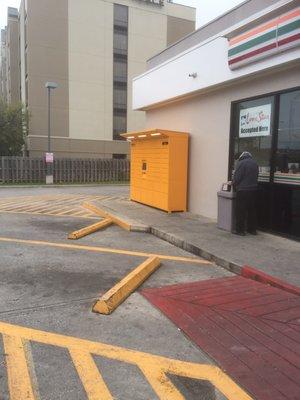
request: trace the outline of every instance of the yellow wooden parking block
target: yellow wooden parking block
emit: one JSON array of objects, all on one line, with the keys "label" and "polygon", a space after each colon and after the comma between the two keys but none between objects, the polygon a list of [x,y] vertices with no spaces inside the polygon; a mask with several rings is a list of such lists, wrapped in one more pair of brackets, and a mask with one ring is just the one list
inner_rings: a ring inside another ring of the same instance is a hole
[{"label": "yellow wooden parking block", "polygon": [[150,257],[131,272],[123,279],[111,289],[107,292],[98,300],[96,302],[93,307],[93,311],[98,313],[105,314],[110,314],[136,289],[160,266],[160,259],[154,256]]},{"label": "yellow wooden parking block", "polygon": [[94,224],[88,226],[79,230],[73,232],[69,234],[68,239],[75,240],[76,240],[83,237],[102,229],[112,224],[114,222],[109,218],[107,218],[103,220]]},{"label": "yellow wooden parking block", "polygon": [[100,216],[104,218],[110,218],[114,224],[115,224],[128,231],[131,231],[131,225],[125,221],[120,218],[119,218],[114,215],[100,209],[92,204],[85,202],[82,205],[82,206]]}]

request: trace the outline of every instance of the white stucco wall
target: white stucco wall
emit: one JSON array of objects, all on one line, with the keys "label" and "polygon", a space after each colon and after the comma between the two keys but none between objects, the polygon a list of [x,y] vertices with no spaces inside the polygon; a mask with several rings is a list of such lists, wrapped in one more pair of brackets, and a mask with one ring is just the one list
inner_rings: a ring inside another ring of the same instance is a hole
[{"label": "white stucco wall", "polygon": [[282,68],[267,74],[262,74],[254,80],[250,79],[228,87],[224,87],[209,93],[195,96],[195,97],[152,109],[147,111],[146,127],[151,128],[171,129],[190,133],[189,183],[188,202],[189,211],[212,218],[217,218],[217,192],[220,188],[221,184],[227,180],[229,153],[230,115],[231,102],[276,91],[295,87],[300,85],[300,63],[286,69]]},{"label": "white stucco wall", "polygon": [[[270,20],[276,15],[283,15],[282,7],[286,7],[292,1],[288,0],[281,0],[232,26],[220,32],[177,54],[135,78],[133,82],[133,110],[145,110],[155,106],[202,92],[207,92],[218,87],[232,84],[236,81],[249,78],[266,71],[270,71],[275,68],[280,68],[293,62],[300,61],[300,50],[298,40],[291,43],[289,49],[285,48],[265,58],[262,53],[262,58],[236,69],[231,70],[228,63],[229,38],[235,37],[238,32],[254,28],[252,26],[261,24],[261,19]],[[292,3],[289,7],[295,7]]]},{"label": "white stucco wall", "polygon": [[[188,51],[135,78],[133,84],[133,109],[142,109],[183,96],[190,95],[199,91],[207,91],[214,87],[231,83],[236,80],[254,75],[262,71],[266,71],[276,67],[284,65],[296,60],[300,60],[300,51],[299,47],[275,55],[266,59],[261,60],[236,70],[230,70],[228,63],[228,40],[224,37],[219,36]],[[193,73],[197,73],[197,77],[195,78],[188,76]]]}]

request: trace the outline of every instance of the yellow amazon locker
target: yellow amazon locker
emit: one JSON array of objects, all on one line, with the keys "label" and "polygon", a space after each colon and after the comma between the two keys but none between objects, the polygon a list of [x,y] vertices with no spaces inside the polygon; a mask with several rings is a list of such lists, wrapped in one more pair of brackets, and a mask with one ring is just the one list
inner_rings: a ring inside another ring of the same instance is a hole
[{"label": "yellow amazon locker", "polygon": [[158,129],[154,129],[137,132],[128,133],[121,135],[131,142],[131,181],[130,196],[131,200],[135,201],[170,212],[181,211],[187,211],[187,185],[188,163],[188,143],[189,137],[188,133],[171,131]]}]

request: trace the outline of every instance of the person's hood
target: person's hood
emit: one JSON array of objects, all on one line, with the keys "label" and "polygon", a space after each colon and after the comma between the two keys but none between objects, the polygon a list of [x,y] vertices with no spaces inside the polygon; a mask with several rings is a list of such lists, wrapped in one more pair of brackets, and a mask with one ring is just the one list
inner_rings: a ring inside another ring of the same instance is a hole
[{"label": "person's hood", "polygon": [[250,158],[252,158],[252,154],[249,152],[245,151],[240,155],[239,160],[239,161]]}]

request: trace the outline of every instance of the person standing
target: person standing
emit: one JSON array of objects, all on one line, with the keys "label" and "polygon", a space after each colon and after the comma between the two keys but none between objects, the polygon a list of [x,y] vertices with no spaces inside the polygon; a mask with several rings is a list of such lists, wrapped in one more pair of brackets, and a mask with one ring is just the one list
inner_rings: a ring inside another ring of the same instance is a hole
[{"label": "person standing", "polygon": [[251,234],[256,235],[257,224],[256,207],[256,201],[258,185],[258,171],[259,173],[258,165],[249,152],[245,151],[240,155],[234,174],[232,183],[236,193],[236,231],[233,233],[244,236],[246,231]]}]

